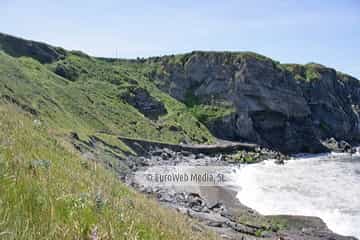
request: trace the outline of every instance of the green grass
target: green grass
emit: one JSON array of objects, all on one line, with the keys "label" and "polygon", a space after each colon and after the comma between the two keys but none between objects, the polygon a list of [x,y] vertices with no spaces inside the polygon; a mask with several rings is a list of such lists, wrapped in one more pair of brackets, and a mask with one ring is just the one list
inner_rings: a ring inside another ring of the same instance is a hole
[{"label": "green grass", "polygon": [[[116,137],[121,136],[166,142],[177,143],[182,141],[210,143],[215,140],[206,127],[189,112],[186,106],[162,92],[150,81],[143,71],[139,71],[142,65],[125,62],[110,63],[75,52],[67,52],[66,57],[51,63],[43,64],[34,59],[25,56],[13,58],[0,50],[0,239],[91,239],[90,235],[97,235],[99,239],[214,239],[212,234],[192,232],[191,223],[185,216],[159,206],[155,200],[151,200],[125,187],[117,178],[114,172],[106,169],[101,160],[92,161],[83,159],[69,142],[69,132],[76,132],[83,141],[87,141],[91,136],[95,136],[116,150],[113,154],[123,158],[125,153],[136,154]],[[120,99],[120,94],[132,86],[144,88],[155,98],[162,102],[168,113],[155,122],[145,117],[135,108]],[[115,159],[111,156],[105,162],[116,164]]]},{"label": "green grass", "polygon": [[[15,99],[19,105],[36,110],[44,124],[59,129],[65,133],[75,131],[81,134],[93,135],[98,132],[106,132],[117,135],[128,137],[178,143],[182,141],[210,143],[215,140],[209,131],[193,116],[186,110],[186,106],[162,92],[144,76],[143,72],[137,71],[139,66],[127,63],[113,64],[86,56],[69,53],[65,59],[46,65],[41,64],[34,59],[25,57],[13,58],[0,51],[0,96],[10,96]],[[121,92],[127,91],[132,86],[139,86],[145,89],[154,97],[164,103],[168,113],[157,121],[153,121],[145,117],[136,109],[122,100],[120,96]],[[54,73],[59,64],[69,66],[77,72],[69,80]],[[171,131],[175,126],[182,126],[178,131]]]},{"label": "green grass", "polygon": [[235,112],[235,110],[233,107],[229,107],[212,105],[207,105],[202,104],[198,105],[195,105],[191,108],[190,109],[191,113],[200,121],[204,123],[209,123],[214,120],[227,116]]},{"label": "green grass", "polygon": [[243,151],[239,151],[231,155],[231,159],[236,161],[240,163],[249,164],[254,163],[258,161],[258,158],[256,157],[256,153],[249,152]]},{"label": "green grass", "polygon": [[160,207],[156,202],[134,192],[120,183],[112,172],[105,170],[102,166],[91,161],[86,162],[78,156],[77,152],[63,139],[52,136],[52,129],[34,124],[35,118],[23,115],[22,110],[12,105],[0,105],[0,239],[90,239],[90,235],[97,235],[99,239],[213,239],[212,234],[192,232],[191,227],[192,223],[183,216],[174,212]]},{"label": "green grass", "polygon": [[318,70],[318,67],[310,64],[306,65],[306,80],[309,82],[315,81],[320,79],[321,75]]},{"label": "green grass", "polygon": [[284,68],[292,73],[295,79],[295,80],[300,81],[311,83],[311,82],[318,81],[321,77],[321,73],[320,71],[326,68],[323,66],[318,64],[312,63],[310,63],[305,65],[295,64],[284,64],[282,65]]}]

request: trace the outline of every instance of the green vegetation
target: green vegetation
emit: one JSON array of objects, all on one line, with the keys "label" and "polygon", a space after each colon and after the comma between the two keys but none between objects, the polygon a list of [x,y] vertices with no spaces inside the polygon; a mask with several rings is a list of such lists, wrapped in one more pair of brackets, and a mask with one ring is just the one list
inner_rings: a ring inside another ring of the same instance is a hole
[{"label": "green vegetation", "polygon": [[319,80],[321,76],[321,75],[318,70],[318,67],[317,66],[312,64],[308,64],[307,66],[306,64],[306,80],[310,82],[313,81]]},{"label": "green vegetation", "polygon": [[[190,226],[195,224],[182,215],[161,207],[154,201],[132,191],[120,182],[114,172],[107,170],[105,164],[119,164],[114,160],[124,158],[126,154],[136,154],[117,138],[120,136],[174,143],[185,141],[197,143],[211,143],[215,140],[206,127],[193,116],[186,106],[161,91],[151,82],[146,74],[153,71],[152,66],[143,67],[142,62],[120,61],[110,61],[93,58],[81,52],[69,52],[43,44],[25,42],[18,38],[14,46],[14,39],[3,41],[4,36],[0,34],[0,69],[0,235],[0,239],[173,239],[214,239],[213,234],[194,232]],[[146,117],[137,109],[130,105],[121,98],[121,94],[128,92],[133,87],[141,87],[165,106],[167,113],[155,121]],[[96,138],[104,143],[102,159],[87,160],[81,157],[69,140],[69,136],[74,133],[78,136],[80,144],[86,145],[90,138]]]},{"label": "green vegetation", "polygon": [[258,61],[268,61],[277,64],[279,63],[265,56],[252,52],[247,51],[241,52],[216,51],[194,51],[189,53],[183,54],[170,55],[159,57],[154,57],[147,60],[147,64],[154,65],[158,64],[167,65],[177,65],[184,66],[191,58],[202,57],[209,59],[212,61],[216,61],[221,62],[225,64],[232,64],[241,61],[245,59],[254,59]]},{"label": "green vegetation", "polygon": [[294,76],[295,80],[299,81],[310,82],[316,81],[320,79],[321,77],[321,71],[327,68],[323,66],[322,65],[313,63],[310,63],[305,65],[293,64],[283,64],[282,66],[287,70],[291,72]]},{"label": "green vegetation", "polygon": [[187,91],[186,96],[185,103],[192,115],[194,116],[200,121],[205,124],[205,125],[210,123],[214,120],[230,115],[235,112],[235,109],[230,104],[225,102],[223,103],[215,103],[211,104],[207,103],[207,104],[202,103],[200,98],[199,97],[194,95],[193,91],[192,90],[194,89],[191,89]]},{"label": "green vegetation", "polygon": [[23,114],[21,109],[12,105],[2,105],[0,109],[0,239],[96,239],[125,239],[213,239],[212,235],[204,233],[200,234],[192,231],[189,225],[194,224],[181,215],[160,207],[156,202],[134,192],[121,184],[114,174],[94,162],[82,160],[77,153],[64,139],[52,137],[52,129],[37,125],[33,116]]},{"label": "green vegetation", "polygon": [[254,163],[258,161],[259,155],[256,153],[243,151],[239,151],[232,155],[230,159],[233,160],[234,160],[240,163],[249,164]]},{"label": "green vegetation", "polygon": [[235,109],[232,107],[225,107],[213,105],[207,105],[199,104],[201,105],[196,105],[191,108],[190,107],[190,112],[200,121],[206,124],[212,122],[210,121],[215,120],[231,114],[235,112]]},{"label": "green vegetation", "polygon": [[[186,106],[162,92],[145,77],[142,72],[137,71],[137,65],[117,63],[112,65],[104,61],[92,58],[75,55],[68,53],[66,58],[48,65],[44,65],[31,58],[24,57],[14,58],[0,51],[0,93],[3,99],[10,97],[16,100],[17,104],[27,110],[36,113],[42,122],[59,130],[64,133],[74,131],[80,134],[92,135],[98,132],[107,132],[113,135],[119,135],[128,137],[172,142],[177,143],[185,140],[189,142],[213,142],[213,137],[206,128],[186,110]],[[164,103],[168,113],[157,121],[153,121],[145,117],[136,109],[119,98],[121,92],[126,91],[132,86],[139,86],[145,89],[154,97]],[[60,76],[54,73],[60,67],[65,73]],[[182,126],[178,131],[173,131],[174,126]]]}]

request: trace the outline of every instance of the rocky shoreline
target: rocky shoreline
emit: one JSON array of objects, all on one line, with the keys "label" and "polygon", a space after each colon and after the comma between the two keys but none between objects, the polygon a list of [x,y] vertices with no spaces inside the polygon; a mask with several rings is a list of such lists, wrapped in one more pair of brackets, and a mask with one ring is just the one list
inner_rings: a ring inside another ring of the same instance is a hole
[{"label": "rocky shoreline", "polygon": [[[243,205],[236,197],[236,192],[229,187],[219,186],[190,187],[183,191],[176,191],[176,189],[161,187],[144,187],[140,185],[132,178],[128,176],[126,181],[129,185],[143,193],[155,198],[163,205],[173,208],[182,213],[201,222],[204,226],[216,232],[224,239],[291,239],[295,240],[308,239],[356,239],[351,237],[343,237],[332,232],[327,228],[325,223],[320,219],[315,217],[295,216],[263,216],[251,209]],[[195,166],[216,165],[236,165],[235,161],[231,162],[225,159],[228,157],[211,156],[202,154],[195,154],[188,152],[174,152],[168,149],[157,149],[149,152],[150,157],[139,157],[135,162],[141,163],[138,170],[154,166],[188,164]],[[270,153],[263,152],[259,155],[265,156]],[[277,161],[281,161],[283,157],[278,157]]]},{"label": "rocky shoreline", "polygon": [[[118,158],[118,166],[104,162],[109,167],[116,171],[122,181],[136,190],[153,198],[166,207],[172,208],[200,222],[201,226],[198,230],[209,229],[214,231],[223,239],[265,239],[318,240],[322,239],[343,240],[353,240],[357,238],[341,236],[332,232],[320,218],[304,216],[264,216],[242,204],[236,197],[237,193],[231,186],[188,186],[184,188],[174,188],[163,186],[144,186],[134,177],[136,173],[153,167],[170,166],[194,166],[194,169],[203,166],[229,166],[237,167],[241,164],[256,163],[268,159],[275,159],[276,163],[283,164],[288,157],[278,152],[258,147],[244,150],[228,151],[227,144],[223,142],[220,149],[218,145],[212,146],[219,151],[208,150],[201,152],[202,146],[186,147],[182,145],[172,145],[139,140],[128,140],[127,145],[137,152],[137,156],[130,155],[123,159]],[[91,138],[90,142],[81,142],[77,137],[73,136],[73,144],[86,158],[98,159],[109,153],[108,148],[116,151],[115,147],[107,145],[96,137]],[[339,151],[353,151],[353,148],[347,149],[339,149]]]}]

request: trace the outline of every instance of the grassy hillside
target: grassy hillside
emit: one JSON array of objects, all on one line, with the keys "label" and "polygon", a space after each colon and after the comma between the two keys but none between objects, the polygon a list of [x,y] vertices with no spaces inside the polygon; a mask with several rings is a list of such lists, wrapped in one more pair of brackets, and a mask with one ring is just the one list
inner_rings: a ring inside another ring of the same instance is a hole
[{"label": "grassy hillside", "polygon": [[[65,133],[72,131],[87,135],[94,134],[99,132],[111,135],[117,135],[176,143],[183,142],[209,143],[215,141],[209,132],[191,113],[186,106],[162,92],[146,78],[143,72],[138,70],[139,65],[120,61],[115,64],[110,62],[90,57],[80,52],[71,52],[62,50],[62,56],[45,63],[38,62],[42,59],[31,53],[36,52],[40,47],[26,51],[22,48],[17,52],[19,40],[15,41],[16,45],[11,47],[11,41],[5,44],[0,40],[0,67],[0,98],[7,100],[16,104],[24,110],[36,116],[45,124]],[[124,96],[129,96],[139,90],[146,93],[149,97],[163,106],[166,113],[155,119],[151,119],[134,106],[125,101]],[[40,45],[44,49],[41,53],[48,51],[53,52],[55,48],[48,49]],[[31,43],[32,47],[37,46],[36,43]],[[25,45],[28,41],[22,40]]]},{"label": "grassy hillside", "polygon": [[[142,71],[138,71],[139,65],[124,61],[111,62],[90,57],[80,52],[68,51],[41,43],[29,41],[0,34],[0,239],[213,239],[211,234],[194,232],[190,226],[194,224],[183,216],[161,207],[154,201],[136,193],[122,184],[114,172],[108,170],[98,161],[85,160],[69,141],[70,132],[76,132],[82,140],[94,136],[111,145],[116,146],[124,152],[116,153],[123,158],[132,151],[116,138],[120,136],[178,143],[183,141],[208,143],[214,141],[212,135],[191,113],[186,106],[162,92],[148,80]],[[151,100],[155,105],[164,108],[156,118],[146,115],[147,100]]]},{"label": "grassy hillside", "polygon": [[[201,99],[194,94],[195,85],[182,92],[181,102],[167,94],[166,88],[178,90],[171,76],[183,75],[177,80],[180,86],[188,79],[185,67],[192,57],[204,56],[216,65],[230,65],[235,62],[250,60],[293,74],[295,79],[306,83],[319,81],[323,66],[314,64],[302,65],[282,65],[266,57],[249,52],[239,53],[195,52],[158,58],[130,60],[95,58],[78,51],[69,51],[42,43],[25,40],[0,33],[0,239],[87,239],[91,240],[114,239],[216,239],[214,235],[205,231],[199,232],[199,226],[182,215],[159,206],[157,202],[138,194],[121,183],[115,172],[123,167],[123,159],[135,152],[119,140],[118,136],[172,143],[212,143],[216,140],[203,124],[209,124],[216,120],[237,113],[234,105],[225,96],[227,92]],[[357,89],[358,81],[346,75],[338,74],[341,81],[351,83],[347,87]],[[99,145],[92,145],[92,139]],[[220,72],[220,78],[225,72]]]},{"label": "grassy hillside", "polygon": [[213,239],[211,235],[197,233],[192,231],[188,224],[193,224],[183,216],[166,209],[159,207],[157,203],[129,190],[118,181],[115,175],[93,162],[82,160],[66,141],[54,137],[51,129],[38,125],[33,116],[23,114],[21,109],[13,105],[1,104],[0,110],[0,239]]}]

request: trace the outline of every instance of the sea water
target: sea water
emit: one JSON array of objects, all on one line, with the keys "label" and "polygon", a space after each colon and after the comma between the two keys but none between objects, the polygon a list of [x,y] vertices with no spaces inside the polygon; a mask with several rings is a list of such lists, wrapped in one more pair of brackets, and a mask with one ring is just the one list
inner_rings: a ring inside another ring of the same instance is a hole
[{"label": "sea water", "polygon": [[239,191],[237,196],[242,203],[252,208],[265,215],[283,214],[290,215],[316,216],[321,218],[333,232],[344,235],[350,236],[354,236],[360,239],[360,155],[358,154],[351,156],[347,154],[322,154],[324,155],[294,157],[296,159],[287,161],[285,165],[276,165],[274,161],[270,160],[257,164],[242,166],[236,173],[235,178]]}]

